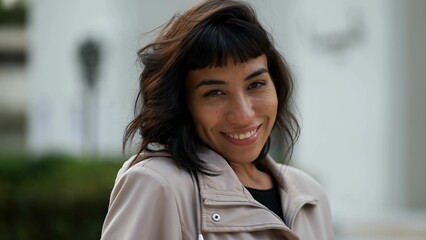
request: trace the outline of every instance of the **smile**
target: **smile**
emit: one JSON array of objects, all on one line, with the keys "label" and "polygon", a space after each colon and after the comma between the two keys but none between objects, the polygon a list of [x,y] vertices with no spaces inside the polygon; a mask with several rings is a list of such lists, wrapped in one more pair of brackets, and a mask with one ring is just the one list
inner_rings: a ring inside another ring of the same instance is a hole
[{"label": "smile", "polygon": [[234,131],[233,133],[227,132],[221,132],[222,134],[226,136],[227,139],[234,143],[241,144],[249,144],[255,141],[256,141],[259,130],[259,129],[261,125],[258,126],[253,128],[254,127],[245,130],[245,132],[239,131],[241,132],[236,132]]},{"label": "smile", "polygon": [[247,139],[255,135],[257,131],[257,128],[251,131],[249,131],[245,133],[237,134],[225,133],[226,135],[227,136],[234,139],[238,139],[240,140]]}]

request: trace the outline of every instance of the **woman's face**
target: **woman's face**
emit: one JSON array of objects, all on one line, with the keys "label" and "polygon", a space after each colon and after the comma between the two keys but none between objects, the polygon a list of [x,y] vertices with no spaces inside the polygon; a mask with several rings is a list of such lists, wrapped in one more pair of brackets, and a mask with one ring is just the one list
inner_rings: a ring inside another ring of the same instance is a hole
[{"label": "woman's face", "polygon": [[188,97],[188,105],[194,121],[197,134],[203,142],[231,163],[250,163],[258,157],[270,134],[275,122],[278,102],[275,87],[268,71],[266,55],[262,55],[246,62],[234,64],[233,59],[228,59],[226,67],[219,67],[205,68],[187,72],[186,85]]}]

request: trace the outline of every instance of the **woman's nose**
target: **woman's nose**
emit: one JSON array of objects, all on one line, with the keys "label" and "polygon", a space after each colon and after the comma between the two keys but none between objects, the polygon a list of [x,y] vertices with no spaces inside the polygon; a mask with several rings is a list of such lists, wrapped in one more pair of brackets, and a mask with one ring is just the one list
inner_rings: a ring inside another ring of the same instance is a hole
[{"label": "woman's nose", "polygon": [[236,97],[230,99],[230,104],[228,104],[228,108],[226,116],[227,120],[229,123],[238,124],[250,124],[252,121],[255,114],[254,112],[253,105],[250,98],[246,96],[242,95],[243,96],[234,96]]}]

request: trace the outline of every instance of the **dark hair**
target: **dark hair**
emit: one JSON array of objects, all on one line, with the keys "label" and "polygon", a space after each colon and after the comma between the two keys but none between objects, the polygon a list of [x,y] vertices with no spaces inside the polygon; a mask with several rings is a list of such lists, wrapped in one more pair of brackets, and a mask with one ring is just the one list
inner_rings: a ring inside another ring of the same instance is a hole
[{"label": "dark hair", "polygon": [[[164,145],[167,152],[171,154],[178,166],[191,171],[200,171],[207,174],[211,173],[203,160],[198,158],[196,154],[202,144],[195,131],[194,125],[186,103],[185,77],[188,71],[208,67],[226,66],[229,56],[235,62],[245,62],[250,59],[265,54],[267,58],[269,72],[276,88],[278,100],[278,107],[277,116],[274,128],[281,132],[286,146],[285,156],[291,155],[294,144],[299,134],[299,126],[295,117],[291,112],[293,83],[291,75],[283,58],[273,45],[272,39],[258,21],[255,12],[248,4],[231,0],[207,0],[193,7],[181,15],[175,16],[165,25],[154,41],[137,52],[144,68],[140,76],[140,88],[135,106],[135,117],[126,128],[123,143],[123,150],[128,141],[132,139],[138,131],[142,138],[139,147],[139,151],[152,151],[149,144],[156,143]],[[270,140],[269,138],[257,159],[263,159],[269,150]],[[139,104],[142,97],[142,108],[138,109]]]}]

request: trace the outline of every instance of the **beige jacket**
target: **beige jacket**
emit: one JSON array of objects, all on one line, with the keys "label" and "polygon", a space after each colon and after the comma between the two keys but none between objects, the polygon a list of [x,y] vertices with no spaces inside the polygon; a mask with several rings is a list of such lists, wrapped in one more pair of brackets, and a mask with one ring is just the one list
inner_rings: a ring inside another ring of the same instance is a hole
[{"label": "beige jacket", "polygon": [[268,156],[262,163],[272,174],[279,184],[284,218],[284,222],[271,211],[256,201],[239,181],[235,173],[223,158],[211,150],[207,151],[199,156],[206,161],[211,169],[220,171],[222,174],[218,176],[209,176],[199,173],[195,176],[177,167],[169,156],[161,152],[154,156],[142,156],[138,158],[132,158],[125,162],[118,174],[111,196],[109,208],[102,230],[101,240],[171,239],[182,240],[194,240],[198,239],[213,240],[241,239],[248,240],[277,239],[300,240],[333,240],[334,236],[328,200],[320,186],[316,181],[301,171],[291,167],[277,164]]}]

